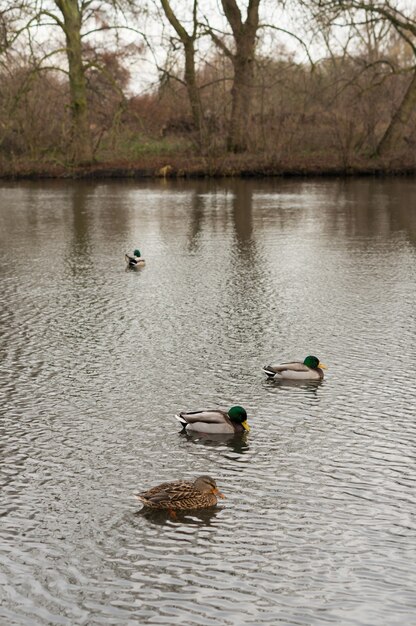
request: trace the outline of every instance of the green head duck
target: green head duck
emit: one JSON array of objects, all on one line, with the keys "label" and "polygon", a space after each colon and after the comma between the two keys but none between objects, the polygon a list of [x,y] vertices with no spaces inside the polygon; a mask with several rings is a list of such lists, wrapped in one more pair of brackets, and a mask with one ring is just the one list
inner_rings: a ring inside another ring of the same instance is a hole
[{"label": "green head duck", "polygon": [[247,422],[247,415],[246,410],[242,407],[237,405],[230,408],[228,412],[229,419],[233,422],[241,424],[246,431],[251,430]]},{"label": "green head duck", "polygon": [[316,356],[312,356],[310,355],[305,358],[303,364],[311,369],[315,369],[320,368],[326,369],[326,366],[322,363],[319,360]]}]

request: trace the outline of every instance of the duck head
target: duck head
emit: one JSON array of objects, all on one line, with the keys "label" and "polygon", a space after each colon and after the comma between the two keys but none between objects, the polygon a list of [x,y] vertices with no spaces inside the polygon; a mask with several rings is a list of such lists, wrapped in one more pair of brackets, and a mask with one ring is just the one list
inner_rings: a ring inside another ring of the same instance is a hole
[{"label": "duck head", "polygon": [[226,498],[218,489],[215,480],[209,476],[205,475],[197,478],[194,482],[194,487],[202,493],[212,493],[222,498]]},{"label": "duck head", "polygon": [[137,257],[141,257],[141,253],[139,249],[135,249],[133,253],[134,256]]},{"label": "duck head", "polygon": [[228,412],[229,419],[233,422],[241,424],[246,431],[250,431],[250,427],[247,421],[247,415],[246,410],[242,407],[237,405],[230,408]]},{"label": "duck head", "polygon": [[315,356],[308,355],[305,359],[303,363],[303,364],[312,369],[316,369],[319,368],[323,369],[327,369],[327,366],[319,361],[319,359]]}]

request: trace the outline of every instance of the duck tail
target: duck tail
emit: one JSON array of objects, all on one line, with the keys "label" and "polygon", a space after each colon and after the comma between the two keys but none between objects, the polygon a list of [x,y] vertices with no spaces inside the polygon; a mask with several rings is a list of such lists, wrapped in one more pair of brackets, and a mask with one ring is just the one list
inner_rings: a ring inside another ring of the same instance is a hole
[{"label": "duck tail", "polygon": [[269,378],[273,378],[275,376],[276,372],[269,367],[271,366],[265,366],[262,368],[263,370]]},{"label": "duck tail", "polygon": [[182,429],[185,430],[187,425],[187,421],[180,415],[179,414],[175,414],[175,418],[179,421],[182,426]]},{"label": "duck tail", "polygon": [[125,257],[127,263],[128,261],[129,265],[134,265],[136,264],[136,260],[128,254],[126,252]]}]

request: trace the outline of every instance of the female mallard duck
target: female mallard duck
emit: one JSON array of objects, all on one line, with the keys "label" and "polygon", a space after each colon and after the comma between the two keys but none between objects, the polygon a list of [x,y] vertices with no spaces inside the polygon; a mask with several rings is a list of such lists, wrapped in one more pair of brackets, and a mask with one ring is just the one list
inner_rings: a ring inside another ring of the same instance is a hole
[{"label": "female mallard duck", "polygon": [[204,410],[192,412],[182,412],[174,416],[179,420],[182,425],[184,430],[188,432],[197,432],[211,434],[220,434],[241,433],[245,431],[249,431],[250,427],[247,422],[247,414],[244,408],[240,406],[233,406],[226,412],[218,409],[212,410]]},{"label": "female mallard duck", "polygon": [[132,256],[126,253],[125,255],[125,259],[128,266],[130,268],[136,269],[144,266],[145,262],[144,258],[141,257],[141,253],[139,249],[135,249]]},{"label": "female mallard duck", "polygon": [[324,377],[324,373],[321,369],[326,369],[326,366],[320,362],[318,358],[314,356],[307,356],[303,362],[295,362],[283,363],[279,365],[269,365],[264,367],[263,370],[270,379],[287,380],[322,380]]},{"label": "female mallard duck", "polygon": [[226,497],[218,490],[215,480],[207,475],[198,477],[195,481],[176,481],[164,483],[136,495],[143,502],[145,506],[151,509],[162,509],[171,511],[199,509],[212,507],[217,504],[217,496],[222,498]]}]

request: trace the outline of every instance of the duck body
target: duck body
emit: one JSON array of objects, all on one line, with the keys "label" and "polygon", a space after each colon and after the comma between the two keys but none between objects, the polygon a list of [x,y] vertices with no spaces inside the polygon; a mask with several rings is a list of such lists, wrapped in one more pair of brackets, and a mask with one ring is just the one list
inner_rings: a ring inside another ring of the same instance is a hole
[{"label": "duck body", "polygon": [[318,358],[313,356],[307,356],[303,362],[297,361],[274,365],[272,364],[264,367],[263,370],[265,372],[269,379],[284,380],[298,380],[302,381],[309,380],[322,380],[324,377],[323,369],[326,369],[326,366],[320,362]]},{"label": "duck body", "polygon": [[200,476],[194,481],[185,481],[181,480],[163,483],[137,495],[139,499],[147,508],[152,509],[175,511],[176,510],[190,510],[214,507],[217,503],[217,496],[224,497],[217,488],[215,480],[208,476]]},{"label": "duck body", "polygon": [[209,410],[204,410],[189,412],[182,412],[174,416],[182,425],[183,429],[187,432],[195,433],[218,434],[231,434],[242,433],[250,430],[247,420],[246,410],[239,406],[232,407],[228,412],[219,409]]},{"label": "duck body", "polygon": [[125,259],[128,267],[135,269],[142,267],[145,265],[145,259],[142,257],[139,249],[135,249],[132,255],[126,253],[125,255]]}]

